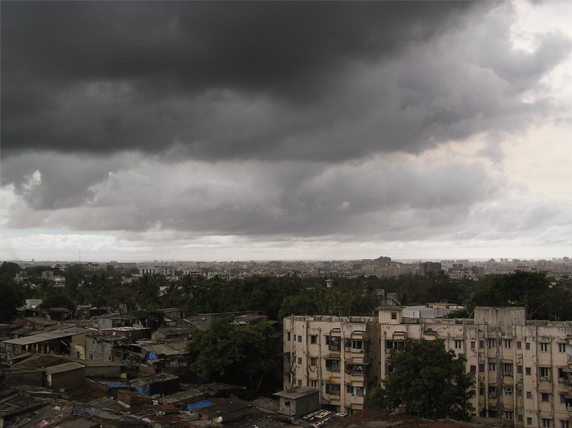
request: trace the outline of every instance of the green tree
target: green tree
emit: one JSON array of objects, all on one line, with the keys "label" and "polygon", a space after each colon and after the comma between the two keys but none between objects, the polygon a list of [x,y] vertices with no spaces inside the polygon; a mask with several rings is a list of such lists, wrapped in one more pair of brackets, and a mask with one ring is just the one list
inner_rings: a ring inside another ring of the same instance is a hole
[{"label": "green tree", "polygon": [[388,363],[393,369],[382,382],[382,386],[375,389],[370,404],[374,407],[385,410],[392,410],[402,406],[409,413],[413,413],[429,419],[438,419],[450,417],[459,420],[468,420],[473,407],[470,401],[475,392],[473,389],[475,381],[471,375],[466,373],[466,359],[464,355],[456,355],[453,350],[446,351],[444,343],[440,340],[428,341],[424,339],[407,343],[405,347],[392,350]]},{"label": "green tree", "polygon": [[12,280],[0,279],[0,323],[9,322],[18,316],[18,308],[25,304],[25,290],[22,285],[14,283]]},{"label": "green tree", "polygon": [[75,312],[76,307],[75,303],[68,295],[63,292],[60,293],[48,295],[43,301],[39,308],[65,308]]},{"label": "green tree", "polygon": [[255,326],[243,325],[231,325],[232,317],[227,317],[212,322],[207,332],[195,328],[192,334],[192,339],[187,343],[186,350],[190,355],[190,367],[193,372],[205,380],[227,382],[250,387],[258,389],[265,377],[269,377],[279,367],[280,355],[280,345],[272,335],[274,328],[264,320]]}]

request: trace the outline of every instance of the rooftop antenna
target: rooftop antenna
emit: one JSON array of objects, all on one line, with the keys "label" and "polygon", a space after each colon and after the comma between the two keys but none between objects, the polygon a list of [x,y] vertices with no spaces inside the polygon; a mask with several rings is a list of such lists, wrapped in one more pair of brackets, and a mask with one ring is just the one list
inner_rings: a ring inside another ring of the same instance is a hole
[{"label": "rooftop antenna", "polygon": [[79,262],[81,262],[81,250],[79,250]]}]

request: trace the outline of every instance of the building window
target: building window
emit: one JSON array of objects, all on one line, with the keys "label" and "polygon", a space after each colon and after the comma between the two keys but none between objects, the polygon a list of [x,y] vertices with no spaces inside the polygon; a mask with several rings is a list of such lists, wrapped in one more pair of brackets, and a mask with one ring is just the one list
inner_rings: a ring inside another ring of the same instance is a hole
[{"label": "building window", "polygon": [[313,388],[317,388],[317,380],[311,380],[310,382],[310,386]]},{"label": "building window", "polygon": [[301,365],[302,363],[302,358],[300,357],[296,360],[298,361],[298,365]]},{"label": "building window", "polygon": [[563,420],[559,421],[561,422],[561,428],[570,428],[570,422],[567,420]]},{"label": "building window", "polygon": [[531,375],[531,367],[526,367],[525,370],[525,374],[527,375]]},{"label": "building window", "polygon": [[551,428],[551,419],[544,419],[543,417],[542,422],[542,428]]},{"label": "building window", "polygon": [[496,398],[497,394],[496,396],[497,391],[496,386],[489,386],[488,391],[489,398]]},{"label": "building window", "polygon": [[340,395],[340,385],[338,384],[334,384],[326,383],[326,394],[335,395]]},{"label": "building window", "polygon": [[560,404],[565,404],[566,402],[566,398],[565,394],[560,394]]},{"label": "building window", "polygon": [[397,312],[391,312],[391,318],[392,320],[396,320],[397,318]]},{"label": "building window", "polygon": [[531,417],[527,417],[527,425],[532,425],[532,419]]},{"label": "building window", "polygon": [[511,363],[504,363],[503,366],[503,370],[506,375],[508,375],[512,376],[513,370],[513,364]]},{"label": "building window", "polygon": [[287,341],[290,341],[291,339],[291,333],[289,332],[287,332]]},{"label": "building window", "polygon": [[476,345],[476,342],[475,341],[471,341],[471,349],[475,349]]},{"label": "building window", "polygon": [[298,342],[300,342],[301,344],[302,340],[302,336],[300,335],[298,335]]},{"label": "building window", "polygon": [[523,417],[522,414],[518,414],[518,417],[517,418],[519,422],[522,422],[523,421]]},{"label": "building window", "polygon": [[317,344],[317,335],[311,335],[310,338],[310,343],[313,344]]},{"label": "building window", "polygon": [[350,385],[346,385],[346,393],[351,393],[349,394],[353,393],[353,387]]},{"label": "building window", "polygon": [[462,340],[455,340],[454,343],[455,349],[462,349]]},{"label": "building window", "polygon": [[482,348],[480,349],[484,348],[484,342],[485,341],[481,340],[479,342],[479,348]]},{"label": "building window", "polygon": [[340,371],[340,360],[334,359],[326,359],[326,370],[328,371],[332,371],[336,372]]},{"label": "building window", "polygon": [[558,346],[558,352],[561,353],[565,353],[566,351],[566,344],[562,343],[559,343]]},{"label": "building window", "polygon": [[517,392],[517,397],[522,397],[523,395],[523,393],[522,389],[518,388],[517,387],[516,394]]},{"label": "building window", "polygon": [[541,367],[540,370],[540,377],[547,378],[551,377],[550,376],[550,368],[546,367]]},{"label": "building window", "polygon": [[480,387],[479,390],[479,394],[480,396],[484,396],[485,392],[485,389],[482,387]]},{"label": "building window", "polygon": [[521,349],[522,347],[522,343],[521,341],[517,341],[517,349]]},{"label": "building window", "polygon": [[494,339],[489,339],[488,342],[488,348],[495,348],[496,346],[496,340]]},{"label": "building window", "polygon": [[522,367],[523,369],[522,365],[517,365],[517,372],[518,374],[522,374],[523,372]]},{"label": "building window", "polygon": [[310,360],[310,365],[312,366],[316,366],[317,364],[317,358],[315,357],[311,357]]},{"label": "building window", "polygon": [[294,342],[295,342],[297,337],[294,333],[293,338]]},{"label": "building window", "polygon": [[360,340],[352,340],[351,346],[353,350],[363,350],[364,348],[364,342]]},{"label": "building window", "polygon": [[475,374],[476,372],[476,367],[475,365],[471,365],[470,368],[470,372],[471,374]]},{"label": "building window", "polygon": [[363,387],[356,387],[355,392],[355,396],[361,397],[365,396],[365,388]]},{"label": "building window", "polygon": [[341,342],[341,338],[338,336],[326,336],[326,342],[330,351],[339,352],[340,350]]},{"label": "building window", "polygon": [[489,363],[489,371],[496,371],[496,363]]},{"label": "building window", "polygon": [[496,410],[489,410],[489,417],[491,418],[495,418],[497,417],[497,413]]},{"label": "building window", "polygon": [[505,339],[504,342],[504,346],[506,349],[510,349],[511,347],[511,340],[507,339]]},{"label": "building window", "polygon": [[513,388],[511,387],[506,387],[504,391],[504,395],[507,396],[512,396],[513,394]]},{"label": "building window", "polygon": [[504,414],[504,418],[505,420],[509,420],[509,421],[513,420],[513,412],[511,411],[505,411]]},{"label": "building window", "polygon": [[530,344],[528,341],[525,345],[525,349],[528,350],[530,350]]},{"label": "building window", "polygon": [[302,386],[302,380],[298,380],[298,386]]},{"label": "building window", "polygon": [[541,402],[545,403],[549,403],[550,401],[550,394],[548,393],[541,393]]},{"label": "building window", "polygon": [[526,396],[527,399],[531,399],[533,398],[532,393],[531,391],[527,391]]},{"label": "building window", "polygon": [[547,352],[548,350],[548,343],[540,343],[540,352]]},{"label": "building window", "polygon": [[484,364],[479,364],[479,372],[482,373],[485,371],[485,367]]}]

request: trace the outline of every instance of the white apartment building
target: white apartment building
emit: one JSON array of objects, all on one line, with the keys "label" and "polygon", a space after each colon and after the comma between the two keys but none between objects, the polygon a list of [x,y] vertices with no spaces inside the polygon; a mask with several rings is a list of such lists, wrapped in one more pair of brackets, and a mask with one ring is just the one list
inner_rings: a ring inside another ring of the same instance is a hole
[{"label": "white apartment building", "polygon": [[378,317],[291,316],[284,319],[284,351],[287,355],[284,388],[295,385],[312,386],[320,389],[320,400],[323,408],[350,413],[367,405],[367,395],[391,369],[387,362],[391,349],[399,347],[411,340],[443,340],[447,348],[463,354],[467,357],[467,372],[473,373],[476,378],[476,395],[473,401],[477,417],[495,418],[508,426],[540,428],[569,428],[572,412],[572,322],[527,321],[524,308],[495,308],[481,307],[476,309],[474,319],[431,319],[403,317],[403,308],[398,306],[380,307]]}]

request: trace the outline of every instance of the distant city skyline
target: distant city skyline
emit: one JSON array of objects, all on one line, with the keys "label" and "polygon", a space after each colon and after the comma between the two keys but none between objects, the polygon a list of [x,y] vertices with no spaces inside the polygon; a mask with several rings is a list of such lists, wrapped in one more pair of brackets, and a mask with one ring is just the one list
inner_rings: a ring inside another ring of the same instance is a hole
[{"label": "distant city skyline", "polygon": [[124,260],[353,260],[385,255],[398,259],[425,260],[487,258],[547,259],[572,255],[572,110],[572,3],[568,1],[463,2],[2,2],[2,43],[0,260],[79,260]]}]

